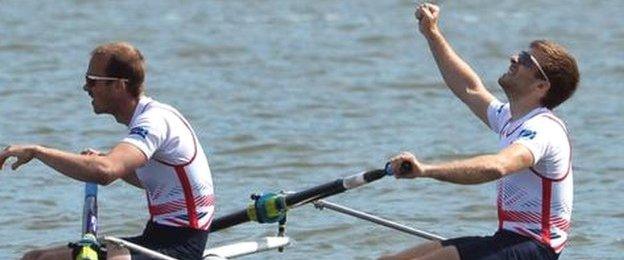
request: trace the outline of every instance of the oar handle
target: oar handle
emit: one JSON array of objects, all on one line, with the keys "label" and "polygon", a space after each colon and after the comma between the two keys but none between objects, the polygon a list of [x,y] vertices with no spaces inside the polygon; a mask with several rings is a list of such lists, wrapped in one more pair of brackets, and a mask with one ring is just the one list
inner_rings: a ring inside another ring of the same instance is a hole
[{"label": "oar handle", "polygon": [[[404,161],[401,164],[399,171],[399,174],[402,174],[410,172],[413,170],[413,166],[410,162]],[[388,175],[395,175],[395,174],[392,169],[391,164],[389,161],[385,166],[385,173]]]}]

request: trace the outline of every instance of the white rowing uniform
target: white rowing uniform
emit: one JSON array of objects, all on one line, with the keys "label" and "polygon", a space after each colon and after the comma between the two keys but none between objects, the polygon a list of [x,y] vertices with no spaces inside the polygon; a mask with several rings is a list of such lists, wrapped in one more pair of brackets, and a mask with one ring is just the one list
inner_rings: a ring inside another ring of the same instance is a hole
[{"label": "white rowing uniform", "polygon": [[496,100],[488,106],[487,113],[490,128],[500,135],[500,147],[503,148],[515,143],[523,145],[532,153],[534,160],[533,166],[528,169],[513,173],[498,180],[497,185],[497,201],[499,228],[532,238],[550,247],[557,253],[561,252],[568,238],[571,218],[573,199],[573,179],[571,159],[571,147],[567,130],[563,122],[548,109],[544,107],[536,108],[521,118],[516,120],[512,121],[509,105]]},{"label": "white rowing uniform", "polygon": [[122,141],[133,145],[143,152],[148,159],[147,163],[135,171],[146,192],[151,220],[160,224],[178,227],[186,227],[202,230],[208,230],[214,215],[214,195],[211,174],[207,159],[195,133],[186,119],[173,107],[143,96],[139,101],[129,125],[130,132]]}]

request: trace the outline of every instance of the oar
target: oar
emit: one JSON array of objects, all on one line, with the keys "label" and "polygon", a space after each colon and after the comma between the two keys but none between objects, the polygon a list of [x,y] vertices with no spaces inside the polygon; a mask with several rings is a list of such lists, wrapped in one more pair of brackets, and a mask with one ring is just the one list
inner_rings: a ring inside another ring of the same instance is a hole
[{"label": "oar", "polygon": [[87,260],[98,260],[98,253],[100,249],[100,245],[97,240],[97,184],[93,183],[85,183],[85,194],[83,210],[83,218],[82,237],[80,241],[76,243],[70,243],[69,245],[72,249],[78,251],[73,254],[77,257],[74,259]]},{"label": "oar", "polygon": [[[296,193],[285,195],[284,201],[288,209],[292,208],[320,199],[347,191],[382,178],[386,175],[389,175],[389,166],[384,169],[378,169],[360,173],[350,176],[342,178],[305,190]],[[213,232],[228,228],[252,220],[254,216],[250,216],[248,208],[241,210],[216,219],[212,223],[209,231]],[[402,165],[402,168],[409,167],[409,165],[406,166]]]}]

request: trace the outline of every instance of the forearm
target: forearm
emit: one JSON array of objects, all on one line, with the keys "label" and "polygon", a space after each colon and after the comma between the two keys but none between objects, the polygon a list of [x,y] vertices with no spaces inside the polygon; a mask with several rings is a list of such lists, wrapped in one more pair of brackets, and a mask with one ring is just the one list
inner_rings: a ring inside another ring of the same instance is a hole
[{"label": "forearm", "polygon": [[51,148],[36,146],[34,149],[34,157],[59,172],[74,179],[87,182],[95,182],[101,184],[108,184],[114,179],[109,172],[110,166],[99,156],[92,156],[75,154]]},{"label": "forearm", "polygon": [[467,96],[484,88],[480,79],[476,73],[453,49],[439,30],[427,34],[426,37],[431,51],[445,82],[455,95],[462,99],[466,98]]},{"label": "forearm", "polygon": [[428,177],[442,181],[460,184],[478,184],[492,181],[503,177],[506,173],[505,167],[503,167],[504,163],[500,161],[496,155],[483,155],[464,160],[455,161],[441,164],[424,165],[423,177]]}]

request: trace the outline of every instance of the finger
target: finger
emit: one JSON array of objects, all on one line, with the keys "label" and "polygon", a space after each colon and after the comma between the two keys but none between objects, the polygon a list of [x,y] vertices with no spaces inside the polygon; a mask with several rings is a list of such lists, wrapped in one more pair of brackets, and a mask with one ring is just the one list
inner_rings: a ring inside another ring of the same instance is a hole
[{"label": "finger", "polygon": [[427,8],[426,7],[425,4],[423,4],[419,5],[416,9],[416,10],[415,14],[417,19],[420,20],[422,19],[424,14],[423,15],[423,10]]},{"label": "finger", "polygon": [[410,153],[405,151],[401,153],[400,154],[399,156],[401,160],[401,164],[406,161],[409,162],[415,157]]},{"label": "finger", "polygon": [[96,153],[96,151],[90,148],[88,148],[80,153],[83,155],[90,155]]},{"label": "finger", "polygon": [[395,157],[391,159],[390,163],[391,171],[395,177],[398,175],[397,166],[397,161],[401,160],[397,157]]},{"label": "finger", "polygon": [[2,170],[4,164],[7,158],[9,157],[7,153],[3,151],[4,152],[0,152],[0,170]]},{"label": "finger", "polygon": [[438,16],[440,9],[440,7],[436,5],[431,5],[429,9],[433,16]]},{"label": "finger", "polygon": [[420,10],[418,9],[417,9],[414,14],[416,19],[419,21],[422,19],[422,14]]},{"label": "finger", "polygon": [[12,170],[15,170],[22,165],[28,162],[30,160],[22,158],[18,158],[18,160],[12,164]]},{"label": "finger", "polygon": [[423,16],[429,18],[427,19],[431,19],[433,18],[433,14],[431,12],[428,8],[423,8],[422,10]]}]

